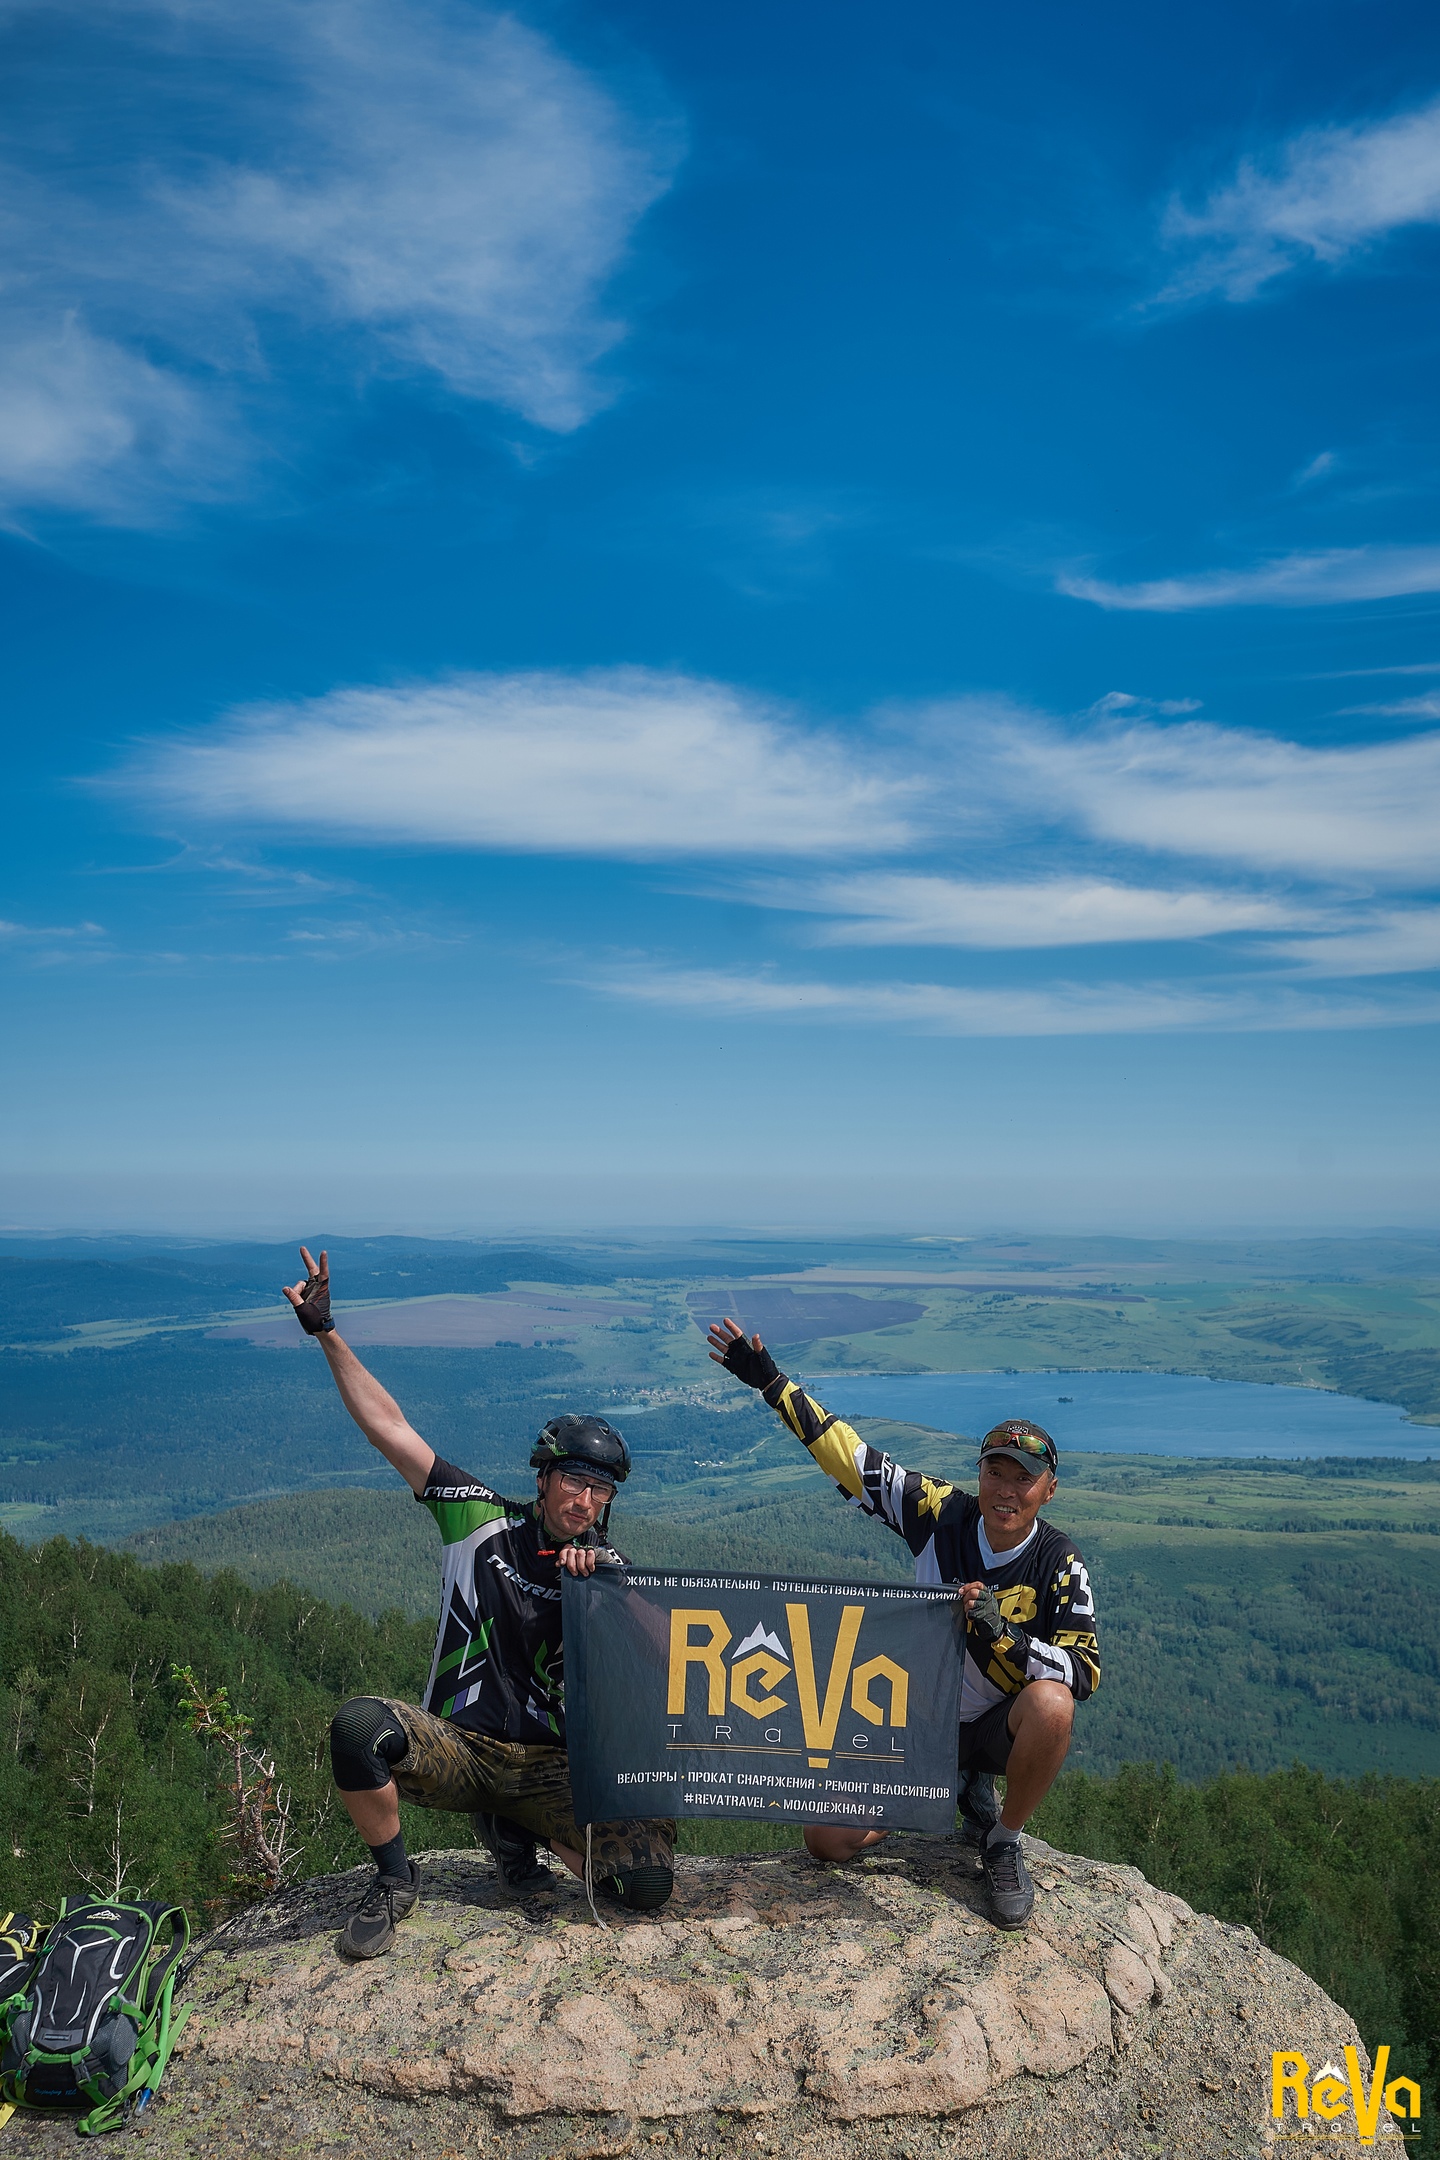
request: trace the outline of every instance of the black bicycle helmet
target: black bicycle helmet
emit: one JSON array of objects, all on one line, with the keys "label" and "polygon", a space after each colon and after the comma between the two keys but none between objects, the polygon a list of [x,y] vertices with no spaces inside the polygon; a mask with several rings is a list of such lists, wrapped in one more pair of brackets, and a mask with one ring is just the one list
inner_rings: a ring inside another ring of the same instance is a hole
[{"label": "black bicycle helmet", "polygon": [[601,1474],[618,1485],[627,1479],[631,1465],[631,1455],[623,1436],[603,1418],[590,1414],[567,1413],[550,1420],[538,1435],[530,1459],[530,1466],[538,1470],[569,1468]]}]

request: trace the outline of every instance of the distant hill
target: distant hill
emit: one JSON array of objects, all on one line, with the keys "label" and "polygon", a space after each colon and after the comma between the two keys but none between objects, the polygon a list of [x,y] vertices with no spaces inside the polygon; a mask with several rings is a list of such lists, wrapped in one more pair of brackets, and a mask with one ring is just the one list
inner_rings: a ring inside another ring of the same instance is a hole
[{"label": "distant hill", "polygon": [[[303,1272],[295,1245],[238,1244],[155,1250],[112,1245],[86,1250],[67,1240],[62,1250],[33,1245],[28,1250],[0,1249],[0,1343],[61,1340],[78,1326],[104,1320],[188,1318],[278,1301],[280,1286]],[[328,1241],[332,1267],[351,1298],[411,1298],[443,1292],[472,1294],[504,1290],[512,1280],[575,1284],[608,1280],[573,1258],[536,1247],[487,1247],[434,1240],[341,1238]],[[311,1244],[317,1253],[327,1241],[316,1237]]]},{"label": "distant hill", "polygon": [[269,1302],[256,1287],[238,1282],[222,1282],[165,1264],[129,1263],[100,1259],[80,1259],[40,1262],[0,1256],[0,1342],[17,1343],[62,1341],[77,1327],[100,1320],[200,1318],[221,1309]]}]

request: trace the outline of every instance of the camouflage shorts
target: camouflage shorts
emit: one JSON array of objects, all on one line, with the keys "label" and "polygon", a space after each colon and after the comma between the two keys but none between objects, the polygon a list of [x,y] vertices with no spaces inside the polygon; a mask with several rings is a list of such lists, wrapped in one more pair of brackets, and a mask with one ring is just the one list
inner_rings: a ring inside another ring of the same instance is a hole
[{"label": "camouflage shorts", "polygon": [[[465,1729],[410,1704],[382,1698],[403,1727],[409,1746],[391,1772],[401,1797],[412,1804],[448,1813],[495,1813],[522,1825],[541,1839],[583,1854],[586,1833],[575,1821],[566,1749],[505,1741]],[[591,1825],[592,1851],[596,1867],[672,1866],[676,1828],[674,1820],[628,1818]]]}]

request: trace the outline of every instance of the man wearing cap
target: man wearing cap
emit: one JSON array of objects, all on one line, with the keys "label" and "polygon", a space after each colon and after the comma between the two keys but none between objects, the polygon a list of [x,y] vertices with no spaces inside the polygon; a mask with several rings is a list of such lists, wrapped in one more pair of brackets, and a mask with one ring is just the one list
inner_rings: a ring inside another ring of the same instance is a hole
[{"label": "man wearing cap", "polygon": [[[853,1506],[876,1517],[905,1539],[914,1557],[917,1583],[957,1583],[967,1618],[959,1751],[963,1843],[976,1850],[986,1879],[991,1917],[1000,1928],[1023,1926],[1033,1906],[1033,1890],[1019,1841],[1023,1825],[1048,1792],[1068,1753],[1075,1705],[1093,1693],[1101,1678],[1093,1596],[1085,1564],[1074,1544],[1038,1514],[1057,1489],[1057,1450],[1049,1434],[1028,1420],[1010,1419],[988,1431],[980,1446],[977,1499],[954,1485],[905,1469],[822,1408],[777,1367],[759,1339],[728,1319],[710,1329],[711,1357],[760,1392]],[[807,1826],[804,1842],[815,1857],[843,1863],[887,1834],[828,1826]],[[1006,1778],[1005,1803],[996,1810],[993,1778]]]},{"label": "man wearing cap", "polygon": [[364,1695],[343,1704],[330,1725],[332,1771],[341,1800],[376,1863],[376,1873],[338,1940],[342,1955],[365,1960],[387,1952],[420,1894],[420,1871],[405,1849],[398,1803],[465,1814],[493,1857],[501,1891],[521,1897],[553,1887],[554,1876],[537,1855],[540,1840],[599,1894],[636,1910],[654,1909],[671,1895],[675,1823],[665,1819],[626,1819],[579,1828],[574,1819],[564,1722],[561,1578],[624,1562],[605,1540],[610,1507],[631,1463],[622,1435],[598,1416],[568,1413],[549,1421],[529,1456],[537,1475],[534,1499],[508,1500],[434,1452],[342,1339],[331,1315],[327,1254],[316,1264],[301,1246],[307,1277],[284,1291],[303,1329],[320,1342],[346,1410],[438,1523],[443,1548],[441,1616],[422,1706]]}]

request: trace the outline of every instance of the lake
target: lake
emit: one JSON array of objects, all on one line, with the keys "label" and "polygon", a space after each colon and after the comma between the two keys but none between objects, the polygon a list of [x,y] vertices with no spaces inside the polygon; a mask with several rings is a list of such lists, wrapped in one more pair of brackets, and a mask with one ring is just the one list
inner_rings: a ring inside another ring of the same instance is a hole
[{"label": "lake", "polygon": [[1419,1460],[1440,1456],[1440,1428],[1410,1424],[1404,1409],[1310,1388],[1216,1381],[1201,1376],[1118,1372],[1077,1373],[988,1371],[953,1374],[820,1374],[804,1380],[827,1409],[842,1416],[886,1417],[974,1436],[1007,1417],[1028,1416],[1050,1432],[1061,1450],[1209,1457],[1388,1457]]}]

